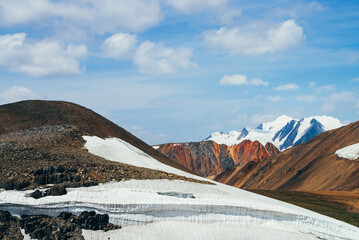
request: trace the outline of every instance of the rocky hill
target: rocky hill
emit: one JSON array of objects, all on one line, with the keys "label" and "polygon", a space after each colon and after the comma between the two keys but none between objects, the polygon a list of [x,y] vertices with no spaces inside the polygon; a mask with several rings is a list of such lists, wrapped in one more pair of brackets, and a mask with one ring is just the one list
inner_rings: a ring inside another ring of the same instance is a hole
[{"label": "rocky hill", "polygon": [[242,165],[250,161],[258,162],[278,153],[279,151],[272,143],[267,143],[265,147],[257,141],[246,140],[238,144],[230,146],[223,144],[218,144],[213,141],[208,141],[184,143],[171,143],[154,146],[154,148],[167,156],[174,161],[200,175],[205,177],[219,174],[234,167],[235,166]]},{"label": "rocky hill", "polygon": [[70,125],[78,127],[81,132],[85,135],[95,135],[103,138],[114,137],[120,138],[145,152],[159,161],[171,166],[187,171],[189,171],[180,165],[172,161],[162,154],[155,150],[139,139],[124,129],[91,110],[73,103],[61,101],[51,101],[29,100],[0,106],[0,134],[36,127],[48,125]]},{"label": "rocky hill", "polygon": [[348,146],[359,143],[359,121],[340,128],[325,132],[304,143],[298,145],[265,160],[260,162],[249,162],[245,165],[239,166],[222,173],[216,177],[217,181],[238,187],[248,189],[279,190],[312,191],[335,190],[359,190],[359,160],[340,157],[335,152]]},{"label": "rocky hill", "polygon": [[[75,104],[64,102],[38,101],[26,101],[17,103],[0,106],[0,191],[17,190],[26,191],[26,197],[32,199],[41,199],[50,196],[59,196],[66,195],[69,188],[74,188],[95,186],[101,183],[116,181],[155,179],[181,180],[197,182],[205,182],[167,172],[135,166],[105,159],[90,153],[84,147],[85,143],[84,136],[116,137],[131,142],[144,152],[154,153],[154,157],[160,162],[168,162],[173,166],[183,167],[174,163],[128,132],[90,110]],[[32,238],[41,239],[83,239],[80,229],[101,230],[117,229],[121,226],[110,224],[108,214],[99,215],[94,212],[89,213],[85,211],[78,212],[79,217],[64,211],[57,216],[45,216],[35,212],[31,216],[23,215],[19,218],[11,215],[8,211],[1,211],[11,209],[6,200],[0,197],[0,235],[0,239],[22,239],[21,226]]]}]

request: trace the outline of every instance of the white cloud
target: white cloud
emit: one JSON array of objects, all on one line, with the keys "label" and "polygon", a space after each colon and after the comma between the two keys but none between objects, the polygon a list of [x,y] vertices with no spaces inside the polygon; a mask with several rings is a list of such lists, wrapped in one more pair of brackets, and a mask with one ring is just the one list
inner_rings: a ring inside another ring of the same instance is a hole
[{"label": "white cloud", "polygon": [[267,100],[274,102],[277,102],[283,99],[279,96],[269,96],[268,95]]},{"label": "white cloud", "polygon": [[300,87],[298,85],[291,83],[289,84],[280,85],[274,88],[276,90],[283,91],[292,90],[296,90]]},{"label": "white cloud", "polygon": [[348,59],[349,63],[356,63],[359,59],[359,52],[354,51],[350,51],[348,55]]},{"label": "white cloud", "polygon": [[327,7],[318,2],[312,1],[308,3],[308,2],[291,1],[294,3],[290,6],[286,5],[285,7],[281,7],[277,8],[273,11],[273,14],[282,18],[286,17],[295,18],[295,19],[311,15],[318,11],[322,11],[327,9]]},{"label": "white cloud", "polygon": [[112,58],[117,59],[131,59],[137,44],[137,39],[136,35],[132,35],[127,33],[117,33],[105,39],[101,46],[101,50],[104,57]]},{"label": "white cloud", "polygon": [[350,91],[343,91],[341,92],[336,92],[330,95],[328,98],[324,99],[325,102],[322,106],[322,111],[327,112],[332,112],[339,111],[345,109],[352,108],[356,108],[356,107],[359,102],[356,98],[354,93]]},{"label": "white cloud", "polygon": [[258,27],[257,25],[251,26],[246,26],[242,28],[237,27],[230,29],[223,27],[218,30],[210,30],[203,33],[204,39],[209,45],[227,50],[234,54],[256,55],[281,51],[288,49],[297,45],[305,38],[302,27],[296,24],[295,20],[288,20],[276,26],[265,30],[263,35],[263,29]]},{"label": "white cloud", "polygon": [[66,0],[62,1],[40,0],[14,0],[10,1],[6,0],[0,0],[0,26],[9,26],[33,24],[36,23],[42,26],[54,25],[70,26],[76,26],[80,28],[85,28],[98,33],[111,32],[115,32],[119,30],[140,31],[157,24],[162,19],[160,5],[158,0],[104,0],[100,1],[94,0]]},{"label": "white cloud", "polygon": [[315,88],[313,87],[317,84],[314,82],[309,82],[309,87],[311,88]]},{"label": "white cloud", "polygon": [[359,82],[359,77],[357,77],[351,80],[353,82]]},{"label": "white cloud", "polygon": [[216,21],[223,24],[233,24],[242,13],[241,8],[227,4],[231,1],[227,0],[180,0],[182,1],[174,0],[165,0],[166,4],[171,6],[178,11],[185,14],[190,14],[197,13],[202,11],[216,16]]},{"label": "white cloud", "polygon": [[220,81],[219,83],[222,85],[238,85],[236,86],[243,85],[248,85],[247,77],[243,75],[239,74],[235,74],[230,76],[228,75],[224,75]]},{"label": "white cloud", "polygon": [[315,97],[312,95],[303,95],[301,96],[297,96],[296,99],[300,101],[309,102],[310,102],[314,101]]},{"label": "white cloud", "polygon": [[316,89],[316,93],[319,93],[317,94],[324,92],[334,91],[335,89],[335,84],[330,84],[332,85],[327,85],[321,86]]},{"label": "white cloud", "polygon": [[25,32],[11,35],[0,35],[0,66],[7,69],[12,72],[22,73],[29,76],[38,77],[61,76],[74,75],[79,74],[83,71],[80,68],[79,59],[85,59],[88,53],[86,45],[80,45],[76,46],[70,44],[66,46],[62,46],[56,41],[44,39],[40,41],[28,40],[27,41]]},{"label": "white cloud", "polygon": [[148,41],[144,41],[137,49],[134,54],[133,61],[139,68],[142,73],[156,74],[158,75],[163,74],[167,74],[175,72],[180,68],[186,68],[191,67],[196,65],[190,60],[192,54],[192,50],[187,48],[176,48],[176,49],[165,46],[159,43],[155,43]]},{"label": "white cloud", "polygon": [[21,86],[14,86],[1,92],[0,93],[0,104],[4,104],[24,100],[36,99],[40,99],[43,98],[29,89],[25,87]]},{"label": "white cloud", "polygon": [[219,83],[222,85],[234,85],[238,86],[243,85],[247,85],[264,86],[268,86],[268,82],[261,80],[263,79],[256,78],[252,79],[249,81],[248,81],[246,76],[244,75],[239,74],[235,74],[233,75],[224,75],[220,81]]},{"label": "white cloud", "polygon": [[249,83],[250,85],[261,86],[268,86],[268,82],[264,81],[263,80],[258,78],[253,78],[255,79],[251,79]]},{"label": "white cloud", "polygon": [[354,101],[355,100],[354,93],[349,91],[341,91],[343,92],[334,93],[329,96],[328,100],[331,102],[341,102],[350,103]]},{"label": "white cloud", "polygon": [[227,0],[179,0],[166,0],[165,2],[169,5],[173,7],[177,10],[184,13],[191,13],[199,11],[205,9],[210,9],[217,8],[224,5],[229,1]]}]

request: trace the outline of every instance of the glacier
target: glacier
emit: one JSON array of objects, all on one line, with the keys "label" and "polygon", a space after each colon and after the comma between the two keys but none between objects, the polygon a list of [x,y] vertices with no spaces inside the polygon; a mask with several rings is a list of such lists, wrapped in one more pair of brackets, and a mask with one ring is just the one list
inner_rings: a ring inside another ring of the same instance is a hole
[{"label": "glacier", "polygon": [[[136,165],[164,171],[168,171],[176,174],[207,181],[212,184],[197,183],[178,180],[131,180],[105,183],[97,186],[76,188],[69,188],[67,195],[57,196],[49,196],[39,199],[35,199],[28,196],[32,190],[23,191],[9,190],[0,192],[0,209],[10,211],[13,215],[32,214],[43,214],[55,216],[64,211],[79,215],[83,211],[95,211],[101,214],[109,214],[111,224],[120,224],[124,228],[107,232],[83,230],[83,236],[87,239],[139,239],[304,239],[356,239],[359,234],[359,228],[311,211],[286,203],[202,178],[171,167],[159,162],[139,149],[122,140],[113,138],[103,139],[93,136],[83,136],[86,141],[85,147],[89,152],[112,161],[127,163],[133,158]],[[159,194],[159,192],[174,192],[186,194],[192,194],[195,198],[180,198],[168,195]]]}]

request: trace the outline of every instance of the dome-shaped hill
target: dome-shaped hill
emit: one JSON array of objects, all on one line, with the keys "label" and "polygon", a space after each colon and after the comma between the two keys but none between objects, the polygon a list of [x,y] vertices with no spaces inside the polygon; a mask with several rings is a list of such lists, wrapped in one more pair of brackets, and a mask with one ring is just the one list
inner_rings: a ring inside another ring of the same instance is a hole
[{"label": "dome-shaped hill", "polygon": [[85,135],[94,135],[103,138],[116,137],[121,139],[140,149],[161,162],[174,167],[188,172],[188,169],[186,169],[180,165],[172,161],[162,154],[124,129],[91,110],[76,104],[68,102],[60,101],[28,100],[4,105],[0,106],[0,134],[36,127],[48,125],[71,125],[79,127]]}]

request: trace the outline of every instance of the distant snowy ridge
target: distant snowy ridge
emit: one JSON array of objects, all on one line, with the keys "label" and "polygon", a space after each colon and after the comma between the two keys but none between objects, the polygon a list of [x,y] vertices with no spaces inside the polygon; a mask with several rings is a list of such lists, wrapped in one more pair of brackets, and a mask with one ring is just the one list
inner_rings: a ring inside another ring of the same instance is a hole
[{"label": "distant snowy ridge", "polygon": [[339,157],[344,158],[351,160],[355,160],[359,159],[359,143],[357,143],[338,150],[335,152]]},{"label": "distant snowy ridge", "polygon": [[338,128],[344,125],[338,119],[327,116],[316,116],[300,119],[296,119],[283,115],[271,122],[262,123],[255,128],[256,129],[244,128],[241,132],[231,131],[228,134],[220,132],[216,132],[209,136],[206,140],[211,140],[216,142],[219,144],[233,145],[238,144],[244,140],[258,141],[264,145],[268,142],[273,143],[279,150],[284,150],[309,140],[317,135],[326,131]]}]

